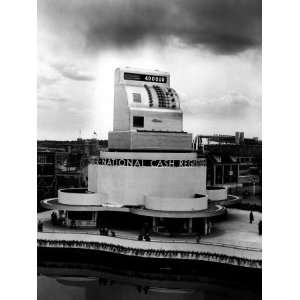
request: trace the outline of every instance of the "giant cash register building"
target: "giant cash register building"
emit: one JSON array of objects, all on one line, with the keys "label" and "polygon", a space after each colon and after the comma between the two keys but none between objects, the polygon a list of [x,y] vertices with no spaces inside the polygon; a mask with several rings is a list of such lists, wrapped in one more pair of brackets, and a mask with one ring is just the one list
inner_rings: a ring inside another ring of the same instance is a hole
[{"label": "giant cash register building", "polygon": [[192,134],[183,131],[183,115],[178,94],[170,85],[170,74],[166,72],[133,69],[127,68],[115,70],[114,120],[113,131],[108,134],[108,151],[100,153],[99,157],[93,158],[88,168],[88,189],[59,189],[58,198],[45,200],[41,202],[45,208],[59,210],[65,219],[65,226],[88,227],[96,227],[103,226],[113,229],[140,229],[146,222],[157,233],[188,234],[198,233],[207,234],[209,218],[215,217],[224,213],[226,209],[219,204],[227,199],[227,191],[223,188],[206,188],[206,162],[204,158],[198,158],[192,147]]}]

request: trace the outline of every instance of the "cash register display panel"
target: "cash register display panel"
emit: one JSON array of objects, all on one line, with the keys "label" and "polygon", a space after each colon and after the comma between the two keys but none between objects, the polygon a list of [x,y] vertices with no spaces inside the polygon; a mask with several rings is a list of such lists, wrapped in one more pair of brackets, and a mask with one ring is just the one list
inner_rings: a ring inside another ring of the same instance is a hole
[{"label": "cash register display panel", "polygon": [[[136,73],[124,72],[124,80],[130,81],[130,85],[126,86],[128,100],[132,107],[145,107],[154,108],[171,109],[173,110],[180,109],[180,105],[179,98],[177,92],[173,89],[169,87],[168,80],[168,76],[158,75],[140,74]],[[134,86],[133,82],[138,82],[138,85]]]}]

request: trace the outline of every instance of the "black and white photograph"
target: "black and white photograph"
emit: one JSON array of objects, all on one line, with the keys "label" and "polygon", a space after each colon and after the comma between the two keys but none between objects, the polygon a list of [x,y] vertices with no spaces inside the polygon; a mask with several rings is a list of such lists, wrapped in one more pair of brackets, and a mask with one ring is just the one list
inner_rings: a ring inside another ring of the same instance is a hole
[{"label": "black and white photograph", "polygon": [[262,0],[37,0],[37,132],[36,151],[37,189],[36,193],[37,283],[37,300],[149,299],[192,300],[257,300],[262,299],[262,109]]}]

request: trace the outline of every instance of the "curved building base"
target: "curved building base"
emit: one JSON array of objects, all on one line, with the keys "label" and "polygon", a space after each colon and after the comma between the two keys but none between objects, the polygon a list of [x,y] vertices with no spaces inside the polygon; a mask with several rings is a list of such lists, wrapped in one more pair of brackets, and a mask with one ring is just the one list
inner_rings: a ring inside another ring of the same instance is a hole
[{"label": "curved building base", "polygon": [[184,235],[206,235],[211,232],[212,224],[209,219],[221,215],[227,212],[225,208],[219,205],[210,205],[208,209],[196,211],[169,211],[153,210],[142,207],[128,207],[93,205],[72,205],[59,203],[57,198],[53,198],[41,201],[43,207],[49,209],[59,211],[55,218],[55,225],[77,228],[86,228],[84,227],[94,228],[123,229],[134,230],[141,234],[160,233],[173,236]]}]

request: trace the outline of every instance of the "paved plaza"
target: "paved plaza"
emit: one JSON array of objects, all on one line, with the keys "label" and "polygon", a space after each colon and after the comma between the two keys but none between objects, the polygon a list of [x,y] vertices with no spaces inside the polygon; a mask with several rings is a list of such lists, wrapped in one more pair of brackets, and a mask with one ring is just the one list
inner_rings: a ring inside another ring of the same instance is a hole
[{"label": "paved plaza", "polygon": [[121,244],[125,246],[134,246],[142,248],[148,247],[162,249],[199,250],[218,253],[222,253],[230,255],[234,255],[256,259],[261,259],[261,237],[258,233],[258,223],[261,219],[261,213],[253,212],[254,216],[254,221],[251,225],[249,222],[249,212],[244,210],[228,209],[228,215],[226,220],[214,224],[213,233],[207,236],[203,236],[199,244],[196,243],[195,237],[171,237],[159,235],[151,235],[151,242],[137,241],[138,232],[134,231],[116,230],[116,237],[100,236],[98,229],[74,229],[57,226],[52,226],[50,219],[51,211],[44,212],[38,214],[38,219],[44,222],[43,232],[38,232],[38,238],[72,240],[76,239],[84,241],[97,241]]}]

